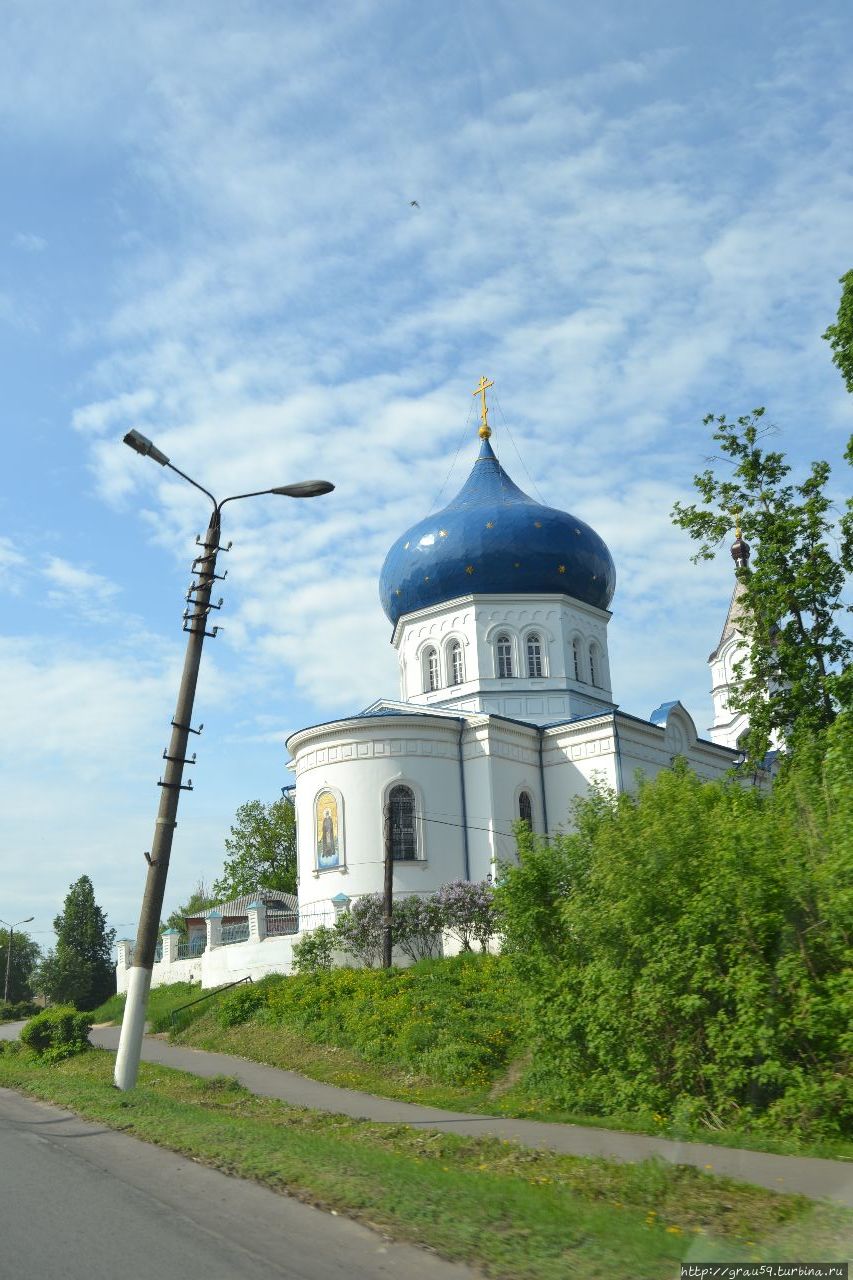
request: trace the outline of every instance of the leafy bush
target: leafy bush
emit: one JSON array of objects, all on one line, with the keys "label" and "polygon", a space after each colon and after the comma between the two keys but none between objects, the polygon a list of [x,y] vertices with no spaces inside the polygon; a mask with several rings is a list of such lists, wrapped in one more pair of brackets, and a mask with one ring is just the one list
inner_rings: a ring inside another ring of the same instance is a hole
[{"label": "leafy bush", "polygon": [[463,951],[471,951],[471,940],[476,940],[484,952],[497,930],[497,916],[492,885],[485,881],[477,882],[458,880],[442,886],[435,895],[435,900],[444,928],[461,943]]},{"label": "leafy bush", "polygon": [[392,919],[394,943],[414,961],[438,957],[441,953],[441,934],[444,922],[443,912],[435,895],[428,897],[410,895],[394,903]]},{"label": "leafy bush", "polygon": [[78,1012],[73,1006],[59,1005],[45,1010],[30,1019],[22,1029],[20,1037],[23,1043],[45,1061],[59,1061],[90,1048],[88,1037],[92,1022],[87,1014]]},{"label": "leafy bush", "polygon": [[577,833],[543,842],[519,832],[520,866],[505,868],[498,894],[508,955],[525,990],[536,1040],[528,1088],[567,1109],[602,1114],[649,1111],[683,1121],[785,1129],[810,1138],[842,1136],[853,1118],[849,1081],[853,1040],[849,973],[853,930],[853,717],[846,715],[794,759],[769,795],[728,782],[703,783],[684,767],[665,772],[631,796],[600,792],[577,806]]},{"label": "leafy bush", "polygon": [[7,1021],[15,1021],[32,1017],[39,1012],[39,1007],[30,1001],[8,1002],[0,1001],[0,1022]]},{"label": "leafy bush", "polygon": [[293,945],[293,965],[295,972],[303,974],[331,970],[334,950],[340,945],[340,939],[335,930],[324,925],[320,925]]},{"label": "leafy bush", "polygon": [[383,897],[379,892],[359,897],[349,909],[340,915],[333,928],[342,949],[350,953],[366,967],[372,967],[381,959],[383,943],[384,913]]}]

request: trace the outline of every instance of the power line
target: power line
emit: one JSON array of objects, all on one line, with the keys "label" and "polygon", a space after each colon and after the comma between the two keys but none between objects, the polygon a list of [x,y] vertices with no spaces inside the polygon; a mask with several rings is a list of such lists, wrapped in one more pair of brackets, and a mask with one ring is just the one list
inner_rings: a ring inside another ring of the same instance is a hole
[{"label": "power line", "polygon": [[474,408],[473,404],[469,409],[469,413],[466,419],[465,426],[460,437],[459,444],[450,467],[445,478],[435,496],[429,509],[431,514],[435,509],[439,498],[442,494],[447,484],[454,469],[463,445],[467,436],[471,418]]},{"label": "power line", "polygon": [[494,394],[494,400],[498,408],[503,424],[506,428],[508,434],[513,447],[527,477],[543,505],[548,505],[540,491],[535,480],[531,475],[521,454],[516,444],[498,396]]}]

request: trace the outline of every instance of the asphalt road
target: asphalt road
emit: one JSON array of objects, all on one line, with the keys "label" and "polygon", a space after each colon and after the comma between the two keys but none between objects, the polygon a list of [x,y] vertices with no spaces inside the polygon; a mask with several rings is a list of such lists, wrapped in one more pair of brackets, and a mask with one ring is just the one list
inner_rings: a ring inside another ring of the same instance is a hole
[{"label": "asphalt road", "polygon": [[5,1089],[0,1089],[0,1280],[149,1280],[153,1277],[179,1277],[183,1280],[376,1280],[473,1280],[474,1273],[417,1248],[388,1242],[368,1228],[202,1165]]}]

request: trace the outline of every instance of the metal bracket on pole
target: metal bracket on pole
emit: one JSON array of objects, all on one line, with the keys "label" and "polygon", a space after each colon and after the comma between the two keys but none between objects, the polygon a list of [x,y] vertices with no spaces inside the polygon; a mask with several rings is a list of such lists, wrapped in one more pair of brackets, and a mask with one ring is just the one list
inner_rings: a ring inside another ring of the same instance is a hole
[{"label": "metal bracket on pole", "polygon": [[229,552],[233,545],[233,542],[229,541],[228,544],[210,543],[204,540],[201,535],[196,535],[196,545],[198,545],[218,551]]},{"label": "metal bracket on pole", "polygon": [[201,734],[204,727],[203,723],[199,725],[199,727],[195,729],[188,724],[182,724],[172,719],[171,722],[172,727],[175,727],[197,735]]},{"label": "metal bracket on pole", "polygon": [[158,781],[158,786],[169,789],[193,791],[193,787],[192,780],[189,780],[187,784],[164,782],[162,779]]},{"label": "metal bracket on pole", "polygon": [[[224,598],[220,597],[218,604],[209,603],[203,606],[205,612],[212,610],[220,610],[223,604]],[[200,608],[200,603],[188,596],[185,597],[187,603],[191,604],[196,609]],[[199,586],[190,588],[190,590],[198,590],[202,589],[201,583]],[[189,611],[184,613],[184,617],[191,617]]]},{"label": "metal bracket on pole", "polygon": [[195,751],[191,758],[183,758],[169,755],[166,748],[164,748],[162,757],[163,759],[188,765],[195,765],[197,762]]},{"label": "metal bracket on pole", "polygon": [[215,638],[218,632],[223,629],[221,626],[216,626],[210,631],[189,626],[186,625],[187,618],[184,620],[183,631],[194,634],[202,634],[207,637]]}]

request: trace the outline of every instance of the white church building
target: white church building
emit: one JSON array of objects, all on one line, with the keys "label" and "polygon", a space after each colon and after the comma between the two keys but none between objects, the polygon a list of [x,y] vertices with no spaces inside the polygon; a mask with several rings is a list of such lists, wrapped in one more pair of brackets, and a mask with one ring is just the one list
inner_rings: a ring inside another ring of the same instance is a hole
[{"label": "white church building", "polygon": [[[680,701],[665,702],[646,719],[620,710],[612,694],[607,635],[616,580],[614,562],[602,538],[578,516],[536,502],[513,483],[491,447],[483,379],[479,454],[460,492],[447,506],[419,521],[394,541],[380,573],[380,596],[399,660],[400,698],[381,698],[357,714],[297,730],[286,739],[295,783],[284,789],[296,805],[299,935],[333,919],[360,896],[382,890],[386,838],[394,854],[394,896],[431,893],[450,881],[494,878],[501,862],[516,858],[513,825],[521,818],[543,835],[571,826],[572,801],[599,779],[618,792],[635,788],[638,770],[650,779],[681,755],[702,779],[723,776],[736,761],[743,719],[729,710],[728,699],[739,643],[737,586],[718,646],[710,656],[714,721],[709,740],[701,737]],[[294,936],[267,936],[264,903],[248,909],[245,945],[218,946],[216,914],[207,922],[208,948],[177,965],[209,987],[240,974],[287,970]],[[178,970],[172,965],[155,966],[154,982],[175,981]],[[732,556],[749,555],[738,538]]]}]

